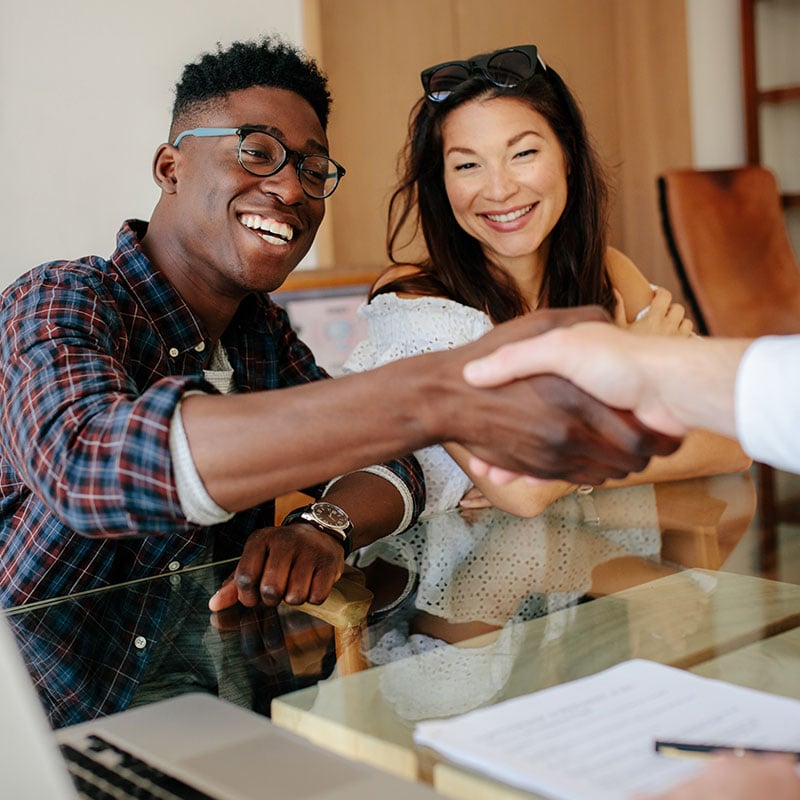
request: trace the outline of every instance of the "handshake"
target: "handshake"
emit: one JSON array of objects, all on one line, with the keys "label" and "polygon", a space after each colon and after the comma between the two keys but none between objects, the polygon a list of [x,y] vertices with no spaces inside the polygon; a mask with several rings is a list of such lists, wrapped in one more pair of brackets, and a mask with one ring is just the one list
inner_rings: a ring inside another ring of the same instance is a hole
[{"label": "handshake", "polygon": [[609,478],[621,478],[644,469],[652,457],[672,454],[680,445],[683,437],[691,428],[703,428],[734,437],[733,397],[736,368],[748,342],[631,333],[614,326],[599,307],[579,308],[537,311],[498,326],[483,338],[461,350],[468,357],[462,368],[462,376],[471,387],[508,390],[516,386],[526,400],[516,409],[510,399],[502,420],[494,409],[478,425],[494,428],[490,437],[483,428],[474,442],[463,442],[472,455],[471,468],[501,484],[523,475],[595,485]]}]

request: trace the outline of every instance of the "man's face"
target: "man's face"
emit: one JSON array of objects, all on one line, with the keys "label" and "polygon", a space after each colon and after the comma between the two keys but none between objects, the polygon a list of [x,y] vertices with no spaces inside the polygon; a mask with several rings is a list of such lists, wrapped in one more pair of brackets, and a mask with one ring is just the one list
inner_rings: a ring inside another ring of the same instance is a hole
[{"label": "man's face", "polygon": [[[237,162],[237,135],[203,138],[188,136],[182,139],[175,155],[173,210],[172,219],[178,252],[174,253],[184,277],[199,291],[211,292],[235,299],[254,291],[271,291],[280,286],[310,248],[325,212],[325,201],[307,197],[298,181],[295,159],[290,156],[288,163],[277,173],[266,178],[250,174]],[[221,127],[262,126],[292,151],[328,155],[327,139],[314,109],[297,93],[277,88],[253,87],[235,92],[214,104],[190,127]]]}]

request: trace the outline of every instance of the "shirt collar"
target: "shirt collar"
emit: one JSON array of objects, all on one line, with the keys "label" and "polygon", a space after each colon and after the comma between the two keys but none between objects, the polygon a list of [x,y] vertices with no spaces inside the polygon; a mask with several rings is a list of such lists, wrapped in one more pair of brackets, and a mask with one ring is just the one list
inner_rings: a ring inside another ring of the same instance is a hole
[{"label": "shirt collar", "polygon": [[[205,349],[211,345],[205,326],[159,269],[152,264],[144,253],[140,244],[149,226],[146,221],[131,219],[124,222],[117,235],[117,248],[112,256],[112,260],[121,278],[127,282],[133,293],[141,303],[143,313],[151,319],[154,327],[162,336],[168,350],[174,347],[181,353],[191,350],[196,351],[201,342]],[[244,299],[230,325],[248,327],[261,334],[266,333],[268,329],[265,325],[265,309],[270,309],[273,305],[268,296],[257,294]]]}]

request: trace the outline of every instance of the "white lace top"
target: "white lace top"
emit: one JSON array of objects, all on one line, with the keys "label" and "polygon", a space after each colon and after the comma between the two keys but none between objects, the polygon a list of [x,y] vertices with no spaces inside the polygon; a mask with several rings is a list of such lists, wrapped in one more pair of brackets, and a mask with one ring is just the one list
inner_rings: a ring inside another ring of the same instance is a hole
[{"label": "white lace top", "polygon": [[[379,540],[357,552],[359,567],[378,559],[407,568],[409,579],[402,595],[386,609],[388,616],[372,626],[363,646],[370,663],[391,666],[381,676],[381,690],[402,717],[411,720],[461,713],[488,701],[507,680],[517,647],[518,622],[548,614],[547,640],[556,643],[568,618],[552,613],[560,609],[569,609],[590,588],[595,565],[632,554],[657,562],[660,551],[660,534],[653,486],[647,485],[593,493],[597,521],[589,524],[576,494],[560,498],[534,519],[522,519],[493,508],[465,513],[452,511],[472,482],[440,445],[416,452],[426,478],[427,496],[424,519],[400,535]],[[457,347],[475,340],[493,328],[487,314],[447,299],[427,297],[405,299],[387,293],[362,306],[358,313],[367,324],[367,339],[358,344],[344,365],[347,372],[366,371],[400,358]],[[408,624],[420,610],[452,622],[481,621],[501,627],[497,640],[487,647],[451,647],[423,633],[409,633]],[[422,653],[423,658],[409,659],[409,655]]]},{"label": "white lace top", "polygon": [[[473,341],[492,329],[493,324],[485,313],[448,299],[432,297],[400,298],[394,293],[380,295],[360,308],[359,315],[367,324],[367,339],[359,343],[344,364],[344,372],[359,372],[372,369],[398,359],[423,353],[451,349]],[[465,493],[472,485],[471,481],[441,446],[435,445],[416,452],[425,477],[427,497],[424,515],[455,508]]]}]

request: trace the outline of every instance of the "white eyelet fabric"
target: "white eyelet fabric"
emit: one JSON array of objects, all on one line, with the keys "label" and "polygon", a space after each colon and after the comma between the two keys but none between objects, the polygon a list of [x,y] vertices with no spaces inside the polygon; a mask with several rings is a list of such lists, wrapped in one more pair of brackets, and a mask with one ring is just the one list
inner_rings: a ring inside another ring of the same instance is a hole
[{"label": "white eyelet fabric", "polygon": [[[344,364],[345,373],[366,371],[405,357],[451,349],[471,342],[493,329],[492,322],[485,313],[448,299],[431,297],[401,298],[392,293],[378,296],[372,302],[361,307],[358,315],[367,323],[367,339],[359,343]],[[427,500],[423,514],[435,513],[456,507],[463,496],[472,485],[470,480],[441,446],[437,445],[415,452],[425,476]]]},{"label": "white eyelet fabric", "polygon": [[[586,523],[583,511],[574,493],[558,500],[536,518],[524,519],[493,509],[465,512],[453,511],[427,519],[391,540],[382,540],[362,550],[365,562],[377,557],[419,572],[419,585],[384,617],[369,626],[363,652],[373,665],[388,665],[381,674],[380,689],[401,717],[411,721],[460,713],[490,702],[506,684],[526,629],[516,623],[546,615],[547,622],[538,645],[540,669],[547,669],[549,653],[557,658],[559,640],[578,601],[590,591],[595,566],[628,555],[659,563],[661,542],[653,484],[593,492],[600,524]],[[457,623],[478,621],[497,626],[496,635],[482,636],[480,646],[450,645],[432,636],[410,631],[420,611]]]}]

